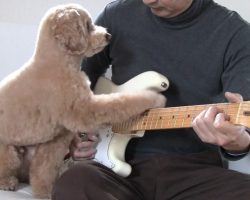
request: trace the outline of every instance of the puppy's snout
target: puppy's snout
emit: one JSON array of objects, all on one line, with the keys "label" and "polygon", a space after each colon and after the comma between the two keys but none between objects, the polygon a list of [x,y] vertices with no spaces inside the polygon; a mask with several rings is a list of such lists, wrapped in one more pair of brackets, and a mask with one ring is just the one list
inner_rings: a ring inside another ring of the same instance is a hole
[{"label": "puppy's snout", "polygon": [[108,43],[111,39],[112,37],[112,35],[108,33],[106,33],[105,37]]}]

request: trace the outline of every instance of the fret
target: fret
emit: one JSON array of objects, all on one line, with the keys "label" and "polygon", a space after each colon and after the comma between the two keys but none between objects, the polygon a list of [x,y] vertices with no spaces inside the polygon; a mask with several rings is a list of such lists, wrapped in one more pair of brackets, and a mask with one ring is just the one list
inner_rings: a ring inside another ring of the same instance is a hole
[{"label": "fret", "polygon": [[172,122],[171,127],[174,128],[176,124],[176,117],[178,116],[177,109],[178,108],[174,108],[172,116]]},{"label": "fret", "polygon": [[161,113],[160,117],[161,121],[161,125],[160,127],[162,130],[163,126],[164,119]]},{"label": "fret", "polygon": [[[184,117],[182,117],[181,126],[182,127],[183,127],[185,119],[185,114]],[[183,112],[185,113],[185,111]]]},{"label": "fret", "polygon": [[178,112],[178,107],[176,107],[174,111],[173,118],[173,128],[178,127],[177,124],[178,126],[177,122],[179,113]]},{"label": "fret", "polygon": [[153,123],[152,122],[154,117],[154,113],[151,113],[153,114],[148,116],[149,118],[150,124],[149,129],[152,130],[152,125]]},{"label": "fret", "polygon": [[149,129],[148,125],[149,123],[149,114],[147,113],[146,117],[145,115],[144,127],[147,129]]},{"label": "fret", "polygon": [[193,118],[191,114],[187,114],[186,117],[187,115],[186,122],[183,126],[183,127],[187,127],[187,125],[190,125],[190,127],[192,122],[194,118],[194,116]]},{"label": "fret", "polygon": [[[171,115],[164,116],[164,112],[163,114],[164,118],[164,122],[165,124],[167,120],[167,122],[166,127],[169,128],[170,127],[171,119]],[[163,128],[165,127],[164,125]],[[169,119],[168,120],[168,118],[169,118]]]},{"label": "fret", "polygon": [[239,119],[241,109],[241,105],[240,103],[237,115],[235,119],[237,122]]},{"label": "fret", "polygon": [[159,118],[159,113],[160,112],[156,113],[156,119],[155,128],[160,127],[158,126]]}]

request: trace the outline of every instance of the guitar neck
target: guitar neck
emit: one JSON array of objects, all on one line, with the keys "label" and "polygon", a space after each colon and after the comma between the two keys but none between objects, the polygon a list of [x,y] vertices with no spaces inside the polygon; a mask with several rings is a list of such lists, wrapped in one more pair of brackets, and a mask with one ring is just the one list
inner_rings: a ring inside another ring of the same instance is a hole
[{"label": "guitar neck", "polygon": [[213,104],[190,106],[175,107],[152,109],[147,111],[141,115],[135,118],[125,122],[118,124],[113,125],[112,130],[117,133],[129,132],[146,130],[169,129],[186,128],[190,128],[193,120],[196,116],[204,110],[211,106],[215,106],[218,108],[228,116],[229,116],[229,121],[234,124],[238,124],[247,125],[249,124],[250,110],[250,105],[249,107],[250,102],[245,101],[241,103],[227,103]]}]

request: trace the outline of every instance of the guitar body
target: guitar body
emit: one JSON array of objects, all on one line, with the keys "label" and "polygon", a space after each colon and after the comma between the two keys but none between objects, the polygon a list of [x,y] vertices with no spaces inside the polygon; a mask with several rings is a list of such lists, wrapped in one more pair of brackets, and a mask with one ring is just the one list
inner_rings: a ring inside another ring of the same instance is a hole
[{"label": "guitar body", "polygon": [[[224,113],[229,116],[229,122],[236,125],[241,125],[250,128],[250,100],[237,103],[223,103],[200,105],[174,107],[150,109],[135,119],[131,119],[120,124],[113,124],[112,127],[100,130],[100,137],[101,141],[97,147],[97,153],[95,159],[99,162],[110,168],[116,173],[124,177],[128,176],[131,172],[131,166],[125,162],[125,153],[126,147],[131,138],[136,137],[142,137],[145,130],[155,130],[185,128],[191,128],[193,119],[201,112],[212,106],[216,106]],[[149,71],[141,74],[121,85],[117,86],[107,79],[101,77],[98,81],[95,91],[98,94],[128,91],[136,91],[146,89],[150,89],[159,92],[166,90],[169,85],[168,79],[165,77],[153,71]]]},{"label": "guitar body", "polygon": [[[96,161],[106,166],[112,170],[119,175],[124,177],[128,176],[131,172],[131,167],[125,160],[125,153],[127,145],[130,140],[135,137],[141,137],[144,135],[144,131],[139,131],[131,133],[129,132],[121,134],[113,132],[111,127],[99,130],[100,142],[97,146],[97,152],[95,158]],[[169,82],[167,78],[160,74],[152,71],[148,71],[141,74],[131,79],[127,82],[123,84],[118,86],[114,84],[109,80],[103,77],[99,78],[95,88],[95,94],[107,94],[116,92],[133,91],[143,90],[148,89],[153,90],[159,92],[165,91],[169,86]]]}]

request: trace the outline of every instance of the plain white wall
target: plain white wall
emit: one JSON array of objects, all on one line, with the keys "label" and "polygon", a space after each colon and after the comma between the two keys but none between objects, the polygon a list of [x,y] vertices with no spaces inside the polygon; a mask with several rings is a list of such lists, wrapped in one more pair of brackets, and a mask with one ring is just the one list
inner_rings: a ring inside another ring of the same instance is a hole
[{"label": "plain white wall", "polygon": [[[34,49],[34,42],[35,42],[38,25],[41,18],[48,8],[59,4],[68,3],[77,3],[81,4],[89,10],[94,19],[95,19],[100,12],[107,3],[113,0],[73,0],[69,1],[65,0],[19,0],[0,0],[0,69],[0,80],[8,74],[13,71],[25,62],[26,62],[31,55]],[[250,0],[215,0],[231,9],[238,11],[246,20],[250,21],[250,14],[249,10],[250,6]]]},{"label": "plain white wall", "polygon": [[70,3],[76,3],[80,4],[89,10],[93,17],[96,17],[97,15],[100,11],[107,3],[111,1],[112,0],[69,0],[71,1],[65,0],[21,0],[23,1],[17,0],[0,0],[0,21],[5,22],[15,23],[22,24],[38,24],[39,21],[43,15],[47,10],[49,8],[56,5]]},{"label": "plain white wall", "polygon": [[[97,17],[97,16],[107,3],[113,0],[73,0],[69,1],[65,0],[19,0],[0,0],[0,69],[0,80],[8,74],[13,71],[29,59],[33,52],[34,48],[34,43],[36,39],[37,28],[41,18],[48,8],[59,4],[68,3],[77,3],[81,4],[88,9],[94,19]],[[250,0],[215,0],[218,2],[228,7],[237,11],[246,19],[250,22],[250,14],[249,10],[250,6]]]},{"label": "plain white wall", "polygon": [[[59,4],[68,3],[78,3],[83,5],[90,12],[94,19],[95,19],[100,12],[107,3],[113,0],[73,0],[69,1],[65,0],[9,0],[0,0],[0,80],[8,74],[16,69],[29,59],[33,52],[34,48],[34,43],[36,39],[36,35],[39,22],[41,18],[48,8]],[[239,12],[241,16],[250,22],[250,0],[214,0],[217,2],[231,9]],[[246,158],[236,162],[230,162],[229,164],[230,168],[245,172],[250,173],[250,156],[246,157]]]},{"label": "plain white wall", "polygon": [[110,0],[73,0],[69,1],[65,0],[10,0],[0,0],[0,67],[0,80],[8,74],[16,69],[25,62],[29,59],[33,52],[36,38],[37,30],[40,20],[44,14],[50,7],[55,6],[59,4],[70,3],[77,3],[83,5],[90,12],[94,19],[95,19],[98,14]]}]

